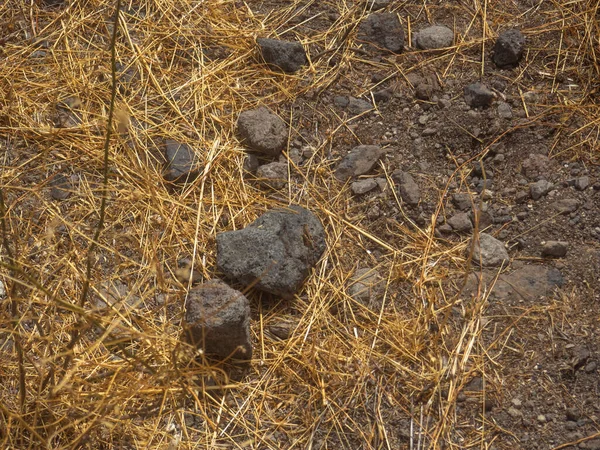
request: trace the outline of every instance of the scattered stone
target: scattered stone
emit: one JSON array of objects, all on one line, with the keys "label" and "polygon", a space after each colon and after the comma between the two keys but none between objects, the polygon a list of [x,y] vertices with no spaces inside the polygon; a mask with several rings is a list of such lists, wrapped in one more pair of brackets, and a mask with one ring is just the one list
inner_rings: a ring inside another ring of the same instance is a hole
[{"label": "scattered stone", "polygon": [[263,184],[276,190],[281,189],[287,184],[288,178],[288,167],[287,163],[275,162],[259,166],[256,173],[257,178],[261,179]]},{"label": "scattered stone", "polygon": [[266,38],[257,38],[257,44],[259,45],[262,56],[265,62],[272,68],[281,70],[287,73],[293,73],[299,70],[300,68],[308,63],[306,53],[303,47],[299,42],[295,42]]},{"label": "scattered stone", "polygon": [[250,330],[250,308],[248,299],[240,292],[230,287],[221,280],[211,280],[191,289],[188,294],[184,322],[186,337],[191,344],[204,351],[206,355],[214,356],[222,360],[236,359],[241,360],[250,360],[252,356],[252,350]]},{"label": "scattered stone", "polygon": [[454,32],[447,27],[438,25],[433,25],[422,30],[416,33],[415,41],[417,48],[424,50],[430,50],[450,47],[453,45],[454,37]]},{"label": "scattered stone", "polygon": [[596,370],[597,369],[597,365],[596,361],[591,361],[585,366],[584,371],[587,373],[594,373]]},{"label": "scattered stone", "polygon": [[394,53],[400,53],[403,49],[405,37],[404,32],[395,13],[375,13],[370,15],[359,25],[359,38],[376,46],[385,49]]},{"label": "scattered stone", "polygon": [[268,211],[246,227],[240,230],[218,233],[216,238],[217,244],[217,267],[227,278],[246,286],[254,285],[257,289],[287,298],[292,298],[301,287],[313,266],[318,262],[326,247],[324,229],[318,218],[311,212],[299,206],[291,206],[284,209],[275,209]]},{"label": "scattered stone", "polygon": [[521,190],[523,191],[518,191],[515,195],[515,201],[517,204],[521,204],[527,202],[527,200],[531,198],[530,191],[525,191]]},{"label": "scattered stone", "polygon": [[427,101],[431,100],[434,90],[433,86],[427,83],[420,83],[416,85],[415,90],[415,97],[420,100]]},{"label": "scattered stone", "polygon": [[82,103],[79,97],[75,96],[70,96],[58,102],[56,106],[56,114],[54,118],[54,123],[57,128],[71,128],[82,124],[82,115],[81,113]]},{"label": "scattered stone", "polygon": [[509,257],[506,249],[503,243],[487,233],[480,233],[478,241],[474,244],[473,258],[473,262],[484,267],[496,267],[506,265],[509,261]]},{"label": "scattered stone", "polygon": [[198,157],[191,147],[171,139],[167,139],[165,145],[165,157],[166,161],[164,174],[163,175],[165,180],[171,183],[180,184],[192,183],[198,176],[200,172]]},{"label": "scattered stone", "polygon": [[437,229],[443,234],[448,234],[452,233],[453,229],[449,224],[442,224],[444,225],[440,225]]},{"label": "scattered stone", "polygon": [[466,86],[464,89],[464,94],[465,102],[470,106],[474,108],[479,107],[486,107],[490,106],[495,97],[493,92],[489,89],[484,84],[479,82],[475,82]]},{"label": "scattered stone", "polygon": [[541,423],[545,423],[547,420],[545,415],[541,414],[537,416],[537,421]]},{"label": "scattered stone", "polygon": [[566,419],[569,421],[576,422],[581,418],[581,414],[577,408],[568,408],[565,413],[566,415]]},{"label": "scattered stone", "polygon": [[536,153],[532,153],[525,159],[522,165],[522,170],[524,175],[529,179],[534,179],[541,175],[547,174],[550,168],[551,163],[549,158],[545,155]]},{"label": "scattered stone", "polygon": [[5,285],[4,284],[0,279],[0,300],[5,298],[7,294]]},{"label": "scattered stone", "polygon": [[53,199],[58,200],[66,200],[71,196],[73,188],[70,178],[63,175],[57,175],[51,182],[51,190],[50,194]]},{"label": "scattered stone", "polygon": [[114,306],[120,303],[125,303],[130,306],[136,306],[139,302],[139,297],[131,293],[129,287],[124,283],[118,280],[109,280],[102,283],[97,289],[93,288],[94,294],[91,298],[91,301],[94,307],[98,309],[106,309]]},{"label": "scattered stone", "polygon": [[346,108],[349,104],[349,97],[347,96],[343,96],[338,95],[334,96],[333,101],[334,105],[341,108]]},{"label": "scattered stone", "polygon": [[493,59],[496,65],[501,68],[507,68],[516,66],[522,57],[524,50],[525,42],[525,38],[519,30],[515,29],[512,29],[502,32],[496,41],[493,51]]},{"label": "scattered stone", "polygon": [[392,98],[393,94],[392,90],[388,88],[389,89],[382,89],[377,91],[373,93],[373,97],[376,104],[380,104],[388,101]]},{"label": "scattered stone", "polygon": [[471,209],[472,205],[471,196],[467,193],[455,193],[452,197],[452,202],[457,209],[464,211]]},{"label": "scattered stone", "polygon": [[335,177],[341,181],[345,181],[353,177],[363,175],[369,172],[386,152],[378,146],[374,145],[361,145],[353,148],[342,160],[335,171]]},{"label": "scattered stone", "polygon": [[560,258],[565,256],[567,252],[568,246],[568,242],[562,241],[548,241],[543,244],[541,252],[542,257],[551,257]]},{"label": "scattered stone", "polygon": [[506,301],[510,299],[530,301],[535,301],[542,297],[550,295],[556,287],[561,287],[564,283],[564,279],[560,271],[555,268],[538,265],[526,265],[516,270],[509,274],[502,274],[497,278],[497,270],[486,271],[482,274],[478,273],[471,273],[464,291],[467,294],[473,294],[479,291],[481,292],[488,291],[490,299],[500,301]]},{"label": "scattered stone", "polygon": [[356,301],[363,304],[369,304],[372,300],[376,292],[377,287],[382,281],[377,270],[366,268],[356,270],[350,281],[349,290],[349,295]]},{"label": "scattered stone", "polygon": [[[504,102],[499,102],[498,105],[498,116],[503,119],[511,119],[513,116],[512,108],[508,103]],[[496,156],[500,156],[502,155],[498,155]]]},{"label": "scattered stone", "polygon": [[577,199],[568,198],[562,199],[557,201],[554,206],[560,214],[569,214],[574,212],[579,208],[579,203]]},{"label": "scattered stone", "polygon": [[589,185],[590,184],[590,180],[588,176],[583,176],[576,179],[574,185],[577,190],[582,191],[586,189]]},{"label": "scattered stone", "polygon": [[517,419],[522,417],[522,412],[514,407],[510,407],[507,412],[513,418]]},{"label": "scattered stone", "polygon": [[366,193],[376,188],[378,184],[374,179],[370,178],[368,179],[360,180],[356,181],[351,184],[351,189],[353,193],[357,195],[361,195]]},{"label": "scattered stone", "polygon": [[461,233],[465,233],[469,232],[473,230],[473,226],[469,216],[467,213],[463,212],[456,214],[449,219],[448,220],[448,224],[452,227],[454,231]]},{"label": "scattered stone", "polygon": [[258,158],[255,154],[251,153],[247,153],[244,159],[243,167],[246,172],[253,174],[255,174],[259,166],[259,160]]},{"label": "scattered stone", "polygon": [[351,115],[359,115],[373,109],[373,107],[370,102],[360,99],[352,97],[347,98],[349,101],[347,107],[347,109]]},{"label": "scattered stone", "polygon": [[297,323],[289,320],[282,320],[277,323],[270,325],[268,328],[271,334],[272,334],[276,337],[281,340],[288,340],[297,326]]},{"label": "scattered stone", "polygon": [[521,408],[522,405],[522,401],[518,398],[513,398],[511,401],[512,405],[516,408]]},{"label": "scattered stone", "polygon": [[288,137],[288,129],[285,123],[279,117],[263,106],[252,110],[248,110],[241,113],[238,119],[237,126],[237,133],[241,140],[245,144],[252,150],[271,156],[278,156],[286,145]]},{"label": "scattered stone", "polygon": [[421,196],[420,188],[414,180],[414,179],[410,173],[399,170],[397,170],[392,174],[392,178],[398,185],[398,192],[402,200],[406,203],[411,206],[416,206],[420,202]]},{"label": "scattered stone", "polygon": [[533,200],[538,200],[549,192],[553,189],[553,184],[547,181],[542,179],[534,183],[530,187],[530,195]]}]

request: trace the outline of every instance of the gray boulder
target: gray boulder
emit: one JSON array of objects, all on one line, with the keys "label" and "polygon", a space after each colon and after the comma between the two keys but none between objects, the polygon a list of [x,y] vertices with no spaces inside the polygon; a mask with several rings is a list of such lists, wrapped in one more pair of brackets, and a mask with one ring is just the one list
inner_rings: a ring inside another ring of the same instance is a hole
[{"label": "gray boulder", "polygon": [[509,256],[503,243],[487,233],[480,233],[479,238],[474,245],[473,258],[474,263],[483,267],[496,267],[508,264],[509,260]]},{"label": "gray boulder", "polygon": [[374,145],[361,145],[353,148],[342,160],[335,171],[335,177],[341,181],[346,181],[350,178],[366,174],[374,167],[381,157],[385,154],[385,150],[381,149],[381,147]]},{"label": "gray boulder", "polygon": [[400,53],[403,49],[405,37],[404,31],[401,26],[395,13],[372,13],[360,23],[359,30],[359,38],[364,41],[368,42],[380,48],[396,53]]},{"label": "gray boulder", "polygon": [[487,107],[491,105],[495,97],[493,92],[486,86],[483,83],[477,82],[465,86],[464,90],[464,94],[465,102],[470,106],[474,108],[479,107]]},{"label": "gray boulder", "polygon": [[291,206],[284,209],[275,209],[267,212],[243,229],[233,231],[218,233],[216,238],[217,246],[217,267],[227,278],[245,286],[252,285],[260,290],[287,298],[292,298],[301,288],[311,269],[319,260],[326,248],[324,229],[319,219],[311,212],[299,206]]},{"label": "gray boulder", "polygon": [[493,59],[496,65],[501,68],[507,68],[516,66],[521,59],[524,52],[525,42],[525,38],[519,30],[515,29],[509,29],[500,34],[494,46],[493,53]]},{"label": "gray boulder", "polygon": [[288,128],[284,122],[280,118],[265,107],[260,107],[255,109],[242,112],[238,118],[237,127],[237,133],[242,142],[252,150],[271,156],[278,156],[285,147],[288,139]]},{"label": "gray boulder", "polygon": [[447,27],[438,25],[433,25],[422,30],[416,33],[415,41],[416,45],[419,49],[426,50],[445,48],[453,45],[454,37],[454,32]]},{"label": "gray boulder", "polygon": [[250,360],[252,356],[252,351],[250,329],[250,307],[247,298],[240,292],[230,287],[221,280],[210,280],[194,288],[189,291],[185,307],[184,327],[187,340],[193,345],[204,351],[206,355],[215,357],[221,360]]},{"label": "gray boulder", "polygon": [[263,59],[272,68],[281,70],[287,73],[293,73],[299,70],[300,68],[308,63],[306,53],[301,43],[267,38],[258,38],[257,43],[260,48]]}]

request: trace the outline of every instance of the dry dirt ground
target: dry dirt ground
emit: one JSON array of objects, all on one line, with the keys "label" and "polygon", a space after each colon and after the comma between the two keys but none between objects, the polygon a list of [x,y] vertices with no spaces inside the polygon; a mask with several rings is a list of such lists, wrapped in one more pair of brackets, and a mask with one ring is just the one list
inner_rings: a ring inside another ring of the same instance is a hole
[{"label": "dry dirt ground", "polygon": [[[357,26],[375,6],[365,1],[211,1],[124,0],[116,45],[118,80],[116,129],[109,151],[107,188],[103,190],[103,149],[111,90],[110,35],[116,1],[51,2],[7,0],[0,8],[0,176],[3,200],[0,324],[0,441],[4,448],[444,449],[600,449],[600,245],[599,94],[600,7],[594,0],[565,2],[523,0],[375,1],[380,11],[395,12],[407,36],[402,54],[377,50],[358,39]],[[215,233],[243,227],[269,208],[298,203],[319,215],[328,233],[328,249],[297,298],[285,301],[250,291],[254,356],[250,369],[239,378],[227,379],[221,368],[204,364],[181,340],[181,316],[188,283],[181,261],[190,259],[200,280],[214,278]],[[265,104],[290,125],[289,145],[280,160],[288,164],[288,179],[283,189],[269,189],[243,170],[245,151],[233,132],[240,111]],[[193,184],[174,191],[162,180],[162,147],[167,137],[188,143],[204,161],[204,172]],[[385,147],[387,155],[363,179],[377,179],[377,187],[362,195],[332,176],[342,156],[359,143]],[[271,70],[262,63],[254,42],[263,36],[303,42],[311,63],[291,76]],[[482,272],[469,259],[470,237],[482,228],[506,244],[511,263],[500,271],[483,271],[487,284],[478,284],[470,273]],[[500,32],[517,27],[527,37],[525,55],[516,68],[498,69],[490,52]],[[412,34],[432,24],[444,25],[455,31],[452,47],[426,52],[410,46]],[[354,297],[348,284],[356,268],[376,271],[378,283],[370,299]],[[464,102],[463,87],[478,80],[492,89],[496,98],[488,108],[471,108]],[[407,205],[397,190],[396,170],[411,173],[421,192],[418,206]],[[446,223],[461,210],[481,209],[476,229],[457,232]],[[107,198],[104,226],[86,274],[88,251],[97,227],[103,191]],[[566,241],[564,257],[542,257],[542,248],[547,241]],[[342,97],[368,101],[371,109],[357,114]],[[529,190],[542,179],[553,185],[534,201]],[[111,310],[98,306],[100,294],[118,299]],[[424,83],[431,88],[421,100],[414,92]],[[468,194],[468,204],[459,206],[456,193]],[[80,303],[87,279],[91,290]]]}]

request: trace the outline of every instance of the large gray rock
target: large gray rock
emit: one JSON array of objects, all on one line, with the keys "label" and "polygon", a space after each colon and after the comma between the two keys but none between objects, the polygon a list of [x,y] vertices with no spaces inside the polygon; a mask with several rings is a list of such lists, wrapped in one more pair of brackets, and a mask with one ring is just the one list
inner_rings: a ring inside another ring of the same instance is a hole
[{"label": "large gray rock", "polygon": [[404,32],[395,13],[372,13],[360,23],[359,30],[359,38],[364,41],[371,43],[380,48],[396,53],[400,53],[403,49],[405,37]]},{"label": "large gray rock", "polygon": [[275,209],[267,212],[243,229],[217,234],[217,267],[226,277],[244,286],[254,285],[257,289],[287,298],[292,298],[301,288],[311,269],[319,260],[326,248],[324,229],[319,219],[311,212],[299,206],[291,206],[284,209]]},{"label": "large gray rock", "polygon": [[524,52],[525,42],[525,38],[519,30],[515,29],[509,29],[500,34],[494,46],[493,59],[497,66],[504,68],[515,67],[521,59]]},{"label": "large gray rock", "polygon": [[278,156],[285,147],[288,139],[288,129],[285,123],[280,118],[265,107],[260,107],[255,109],[242,112],[238,118],[237,127],[237,133],[241,140],[246,145],[252,150],[271,156]]},{"label": "large gray rock", "polygon": [[172,183],[184,184],[193,182],[198,176],[200,172],[199,161],[198,157],[192,148],[185,144],[180,143],[174,140],[167,139],[165,145],[165,160],[166,158],[165,170],[163,174],[165,180]]},{"label": "large gray rock", "polygon": [[385,153],[385,150],[381,149],[381,147],[374,145],[359,145],[361,146],[354,147],[341,161],[335,172],[335,177],[341,181],[345,181],[353,177],[359,176],[368,173]]},{"label": "large gray rock", "polygon": [[184,323],[187,338],[190,343],[203,350],[207,355],[216,357],[221,360],[250,360],[252,356],[252,351],[250,331],[250,307],[247,298],[240,292],[230,287],[221,280],[211,280],[191,289],[188,294]]},{"label": "large gray rock", "polygon": [[424,50],[437,49],[449,47],[453,45],[454,37],[454,32],[447,27],[438,25],[433,25],[422,30],[416,33],[415,41],[417,48]]},{"label": "large gray rock", "polygon": [[308,63],[306,53],[301,43],[267,38],[257,38],[257,44],[259,45],[263,59],[272,68],[281,70],[287,73],[293,73],[299,70],[300,68]]},{"label": "large gray rock", "polygon": [[479,238],[474,245],[473,258],[474,263],[483,267],[496,267],[509,264],[509,256],[503,243],[487,233],[480,233]]}]

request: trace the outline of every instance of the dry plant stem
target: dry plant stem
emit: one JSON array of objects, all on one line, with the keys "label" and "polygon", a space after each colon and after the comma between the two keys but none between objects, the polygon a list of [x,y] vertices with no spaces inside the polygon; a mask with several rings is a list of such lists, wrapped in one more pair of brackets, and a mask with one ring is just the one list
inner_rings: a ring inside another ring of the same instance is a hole
[{"label": "dry plant stem", "polygon": [[[25,371],[23,361],[23,351],[20,336],[17,330],[19,322],[16,295],[17,283],[13,282],[10,291],[10,307],[13,324],[13,338],[17,352],[19,371],[19,402],[22,412],[25,404],[26,394]],[[4,191],[0,188],[0,225],[2,233],[2,240],[8,257],[10,270],[14,273],[19,271],[17,262],[14,258],[10,245],[6,223],[6,216],[7,212],[4,200]]]},{"label": "dry plant stem", "polygon": [[[111,41],[110,40],[111,60],[111,95],[104,146],[103,175],[103,181],[101,193],[101,200],[98,223],[96,227],[95,233],[88,249],[86,265],[86,274],[79,302],[79,306],[83,309],[89,290],[94,251],[97,246],[100,235],[104,226],[107,199],[108,179],[108,169],[110,140],[112,133],[112,126],[117,89],[116,70],[116,41],[121,5],[121,0],[117,0],[116,4]],[[67,346],[68,353],[63,364],[63,372],[66,372],[72,360],[73,356],[72,350],[80,338],[81,334],[80,330],[86,320],[85,316],[82,316],[71,335],[71,339]]]}]

